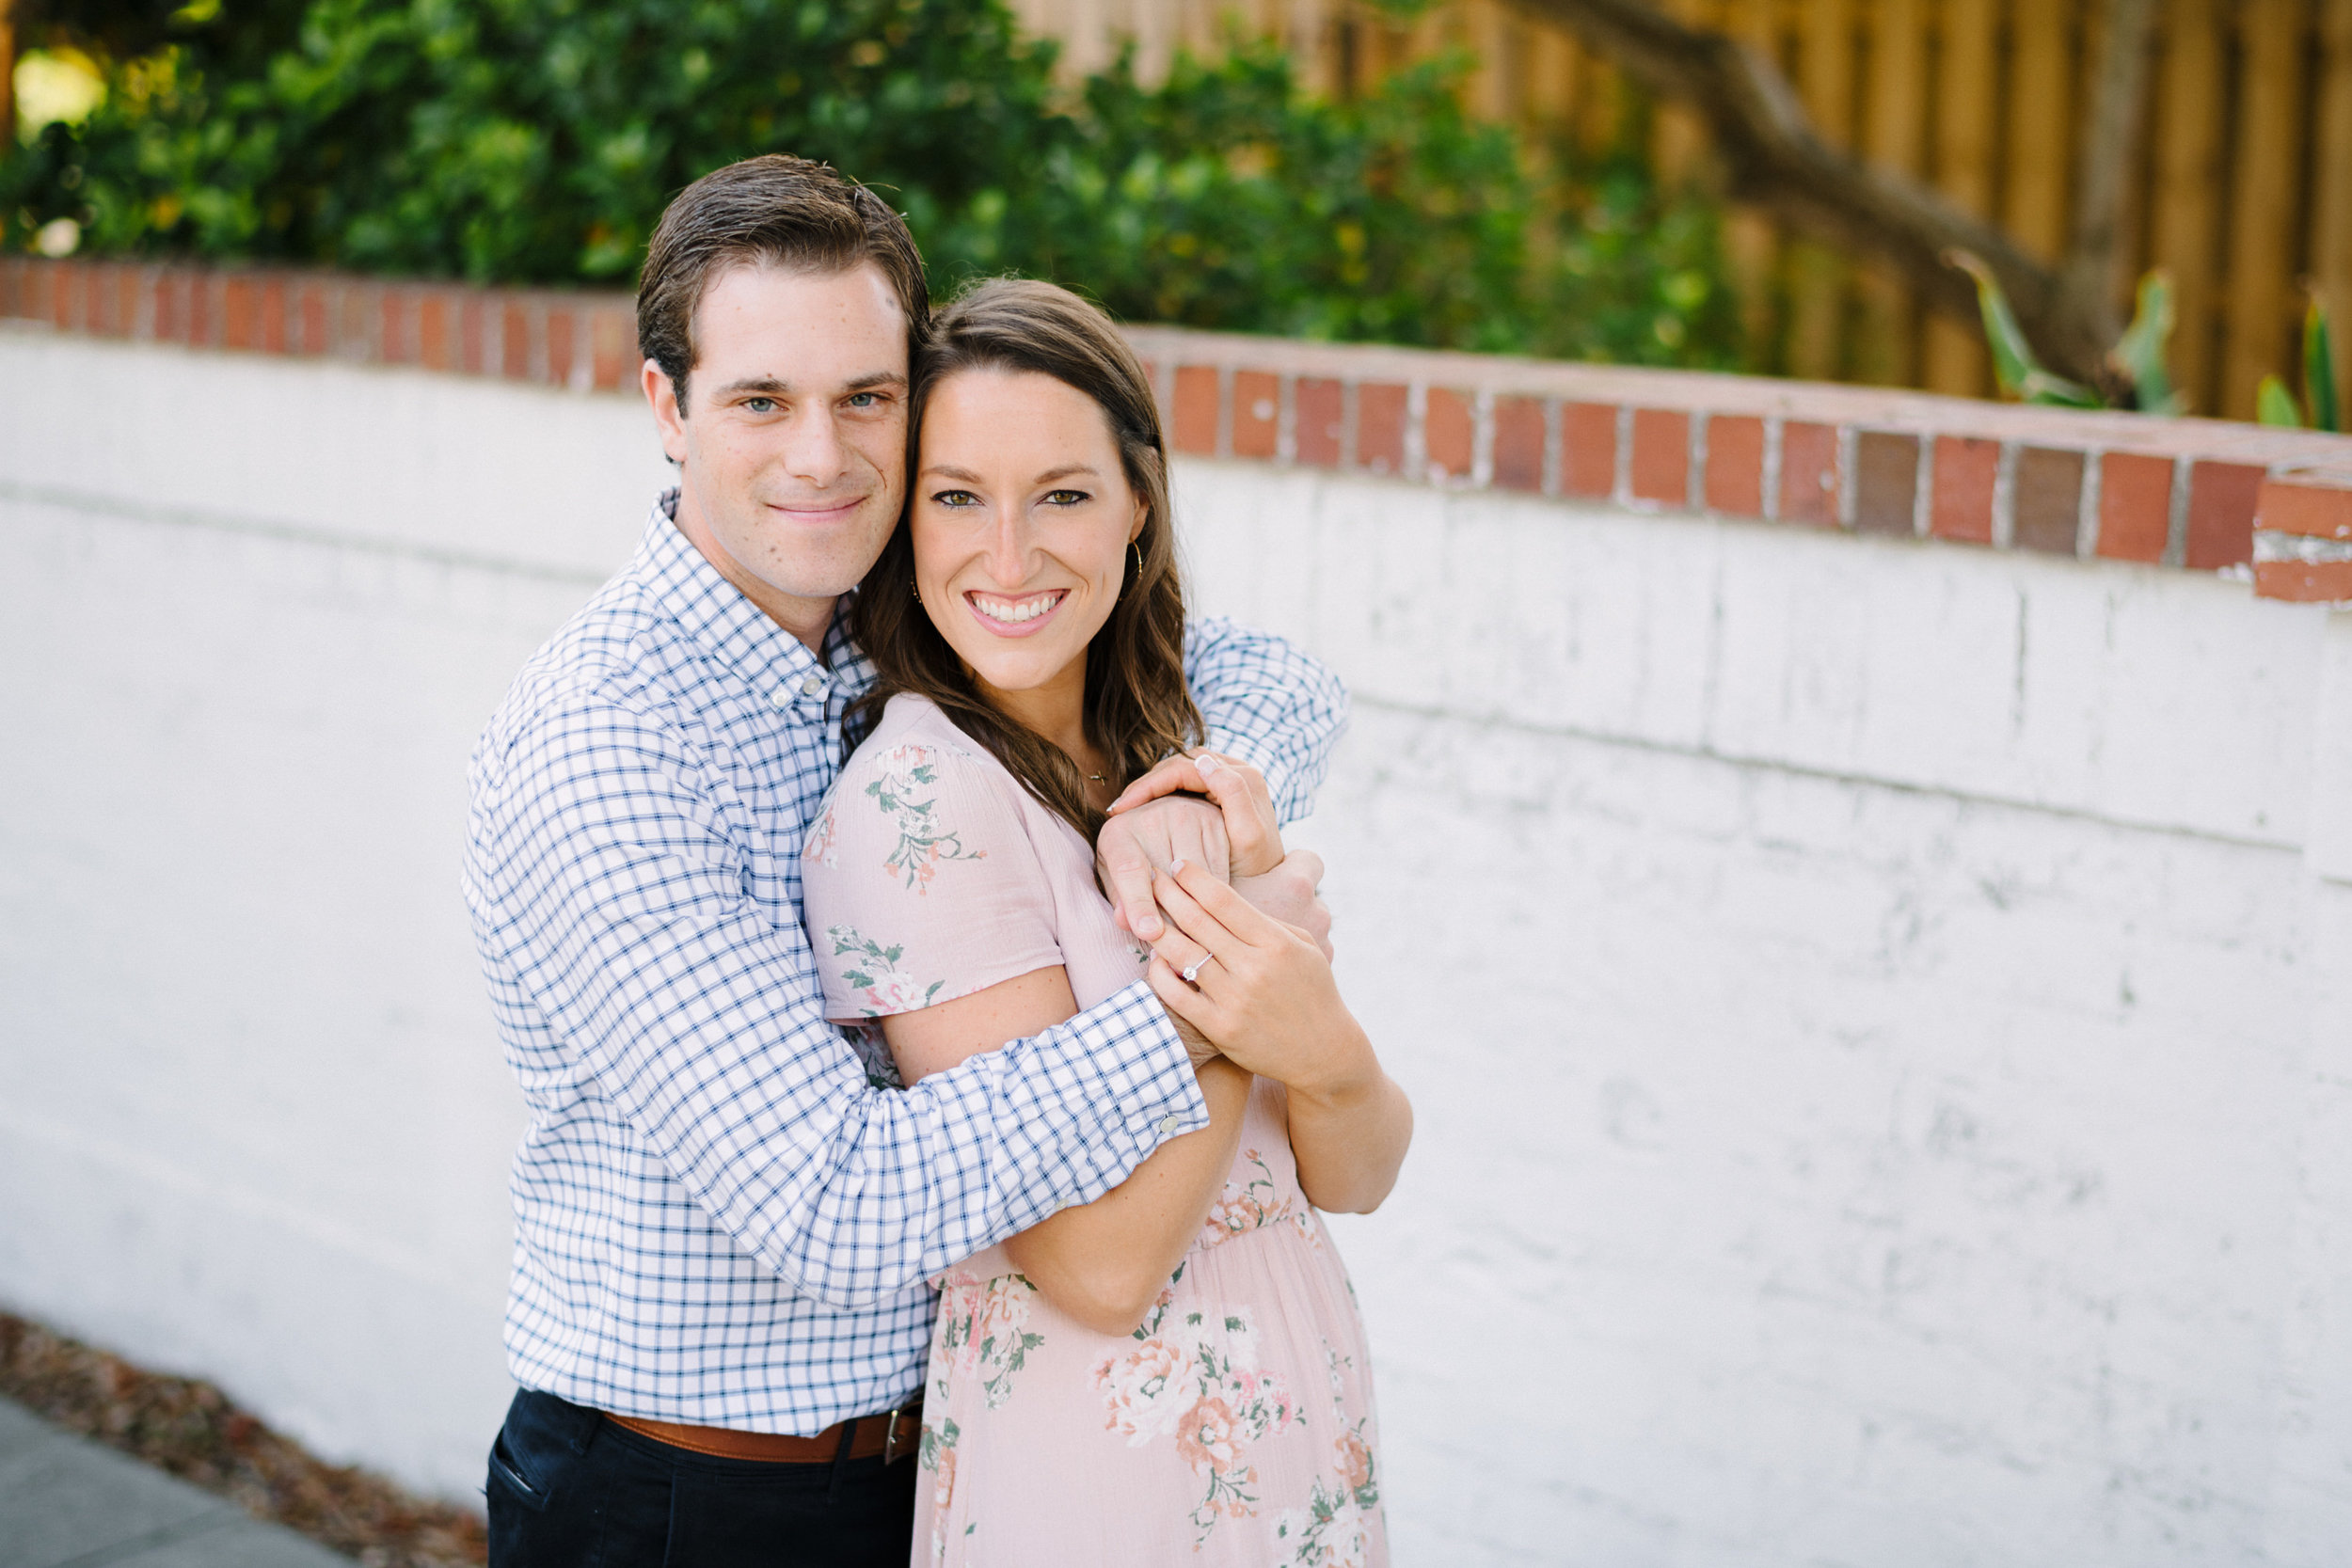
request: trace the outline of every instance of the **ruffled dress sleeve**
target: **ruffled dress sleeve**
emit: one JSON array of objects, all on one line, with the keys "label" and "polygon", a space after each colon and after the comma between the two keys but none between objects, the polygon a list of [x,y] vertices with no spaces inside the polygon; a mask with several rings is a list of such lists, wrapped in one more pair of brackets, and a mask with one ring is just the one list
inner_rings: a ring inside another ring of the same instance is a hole
[{"label": "ruffled dress sleeve", "polygon": [[820,975],[828,1018],[844,1023],[914,1011],[1065,960],[1057,938],[1052,883],[1028,833],[1012,777],[975,743],[936,733],[950,727],[931,710],[932,723],[886,728],[850,757],[803,847],[804,920]]}]

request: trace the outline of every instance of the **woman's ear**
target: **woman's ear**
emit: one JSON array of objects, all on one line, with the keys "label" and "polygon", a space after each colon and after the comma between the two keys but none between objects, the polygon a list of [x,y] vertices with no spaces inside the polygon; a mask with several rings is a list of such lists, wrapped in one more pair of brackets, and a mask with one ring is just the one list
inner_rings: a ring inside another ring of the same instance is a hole
[{"label": "woman's ear", "polygon": [[1137,542],[1147,523],[1149,515],[1148,504],[1140,496],[1134,500],[1134,517],[1129,536],[1129,541],[1132,545]]}]

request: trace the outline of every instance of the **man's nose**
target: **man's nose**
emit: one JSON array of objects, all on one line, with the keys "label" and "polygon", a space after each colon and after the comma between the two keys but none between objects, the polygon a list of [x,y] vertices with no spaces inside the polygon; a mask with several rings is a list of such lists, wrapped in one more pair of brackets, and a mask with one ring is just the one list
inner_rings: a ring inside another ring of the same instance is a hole
[{"label": "man's nose", "polygon": [[847,451],[831,408],[811,409],[796,423],[786,457],[793,477],[816,489],[827,490],[842,478],[847,467]]}]

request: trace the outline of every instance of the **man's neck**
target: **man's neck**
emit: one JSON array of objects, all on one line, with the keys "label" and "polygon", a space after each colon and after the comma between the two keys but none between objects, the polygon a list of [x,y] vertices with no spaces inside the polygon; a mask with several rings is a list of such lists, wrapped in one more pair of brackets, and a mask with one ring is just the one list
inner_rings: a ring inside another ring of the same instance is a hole
[{"label": "man's neck", "polygon": [[672,522],[679,532],[715,570],[781,628],[792,635],[822,661],[823,647],[838,601],[835,597],[809,598],[784,594],[747,570],[721,546],[701,515],[691,485],[682,488]]}]

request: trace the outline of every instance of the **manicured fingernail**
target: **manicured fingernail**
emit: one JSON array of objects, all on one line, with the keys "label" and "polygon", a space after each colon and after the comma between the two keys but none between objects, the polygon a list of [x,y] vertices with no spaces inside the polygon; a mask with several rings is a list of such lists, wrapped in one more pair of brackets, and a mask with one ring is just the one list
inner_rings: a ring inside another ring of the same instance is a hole
[{"label": "manicured fingernail", "polygon": [[1136,924],[1136,935],[1147,942],[1155,941],[1162,933],[1161,923],[1155,915],[1146,914]]},{"label": "manicured fingernail", "polygon": [[1168,869],[1169,875],[1173,877],[1181,873],[1186,863],[1183,858],[1171,859]]},{"label": "manicured fingernail", "polygon": [[1198,770],[1203,773],[1224,770],[1225,765],[1221,759],[1211,753],[1203,752],[1196,759]]}]

